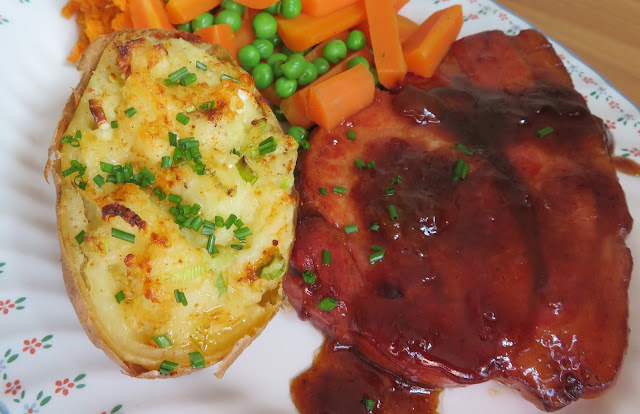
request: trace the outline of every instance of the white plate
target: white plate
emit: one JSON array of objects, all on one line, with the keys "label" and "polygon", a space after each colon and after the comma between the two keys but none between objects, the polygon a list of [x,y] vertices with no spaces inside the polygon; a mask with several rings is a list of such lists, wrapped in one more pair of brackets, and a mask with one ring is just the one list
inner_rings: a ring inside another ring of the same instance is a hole
[{"label": "white plate", "polygon": [[[73,66],[65,60],[76,39],[77,30],[74,22],[65,20],[59,13],[66,0],[1,0],[0,8],[0,140],[2,147],[0,166],[0,414],[33,413],[156,413],[160,412],[217,413],[296,413],[289,394],[289,381],[309,365],[322,337],[309,324],[300,322],[292,311],[280,313],[260,337],[239,359],[222,380],[217,380],[210,369],[175,379],[150,381],[129,378],[86,338],[68,299],[62,282],[54,214],[54,188],[42,179],[49,141],[66,100],[79,77]],[[640,159],[640,112],[605,80],[559,45],[554,44],[571,74],[577,89],[584,94],[593,112],[605,120],[615,136],[618,154]],[[564,409],[562,413],[636,413],[640,404],[640,378],[633,373],[640,372],[640,330],[636,330],[640,315],[640,284],[637,265],[630,288],[630,343],[617,385],[599,399],[579,401]],[[492,382],[442,392],[440,414],[475,413],[540,413],[537,409],[507,387]],[[501,29],[513,35],[530,25],[488,0],[465,0],[463,35],[490,29]],[[455,1],[439,0],[412,0],[401,12],[419,22],[435,10],[451,5]],[[640,179],[620,175],[633,216],[640,217]],[[636,229],[627,241],[639,264],[640,233]]]}]

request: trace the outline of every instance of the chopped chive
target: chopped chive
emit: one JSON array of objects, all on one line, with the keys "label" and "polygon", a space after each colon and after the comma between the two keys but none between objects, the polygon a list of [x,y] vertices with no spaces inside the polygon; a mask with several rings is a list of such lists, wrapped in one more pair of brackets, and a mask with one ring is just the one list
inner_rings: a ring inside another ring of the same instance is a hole
[{"label": "chopped chive", "polygon": [[476,153],[472,149],[462,144],[458,143],[454,145],[455,149],[456,149],[463,153],[467,155],[473,156]]},{"label": "chopped chive", "polygon": [[239,82],[239,79],[236,78],[232,76],[225,74],[223,74],[220,78],[221,82],[222,81],[226,79],[235,80],[233,81]]},{"label": "chopped chive", "polygon": [[461,174],[460,173],[460,178],[464,180],[466,177],[468,172],[469,164],[465,162],[462,167]]},{"label": "chopped chive", "polygon": [[121,290],[115,294],[115,298],[117,302],[117,303],[121,303],[125,298],[125,293]]},{"label": "chopped chive", "polygon": [[183,226],[187,228],[191,228],[194,221],[195,221],[195,217],[192,216],[187,218],[186,219],[182,224]]},{"label": "chopped chive", "polygon": [[316,275],[314,274],[312,270],[304,270],[302,275],[304,282],[308,284],[312,284],[315,283],[316,279]]},{"label": "chopped chive", "polygon": [[399,174],[395,176],[391,179],[392,183],[397,184],[402,182],[402,176]]},{"label": "chopped chive", "polygon": [[201,70],[206,71],[207,71],[208,68],[207,67],[205,64],[199,61],[196,61],[196,67]]},{"label": "chopped chive", "polygon": [[360,169],[362,170],[366,165],[359,157],[354,160],[354,164]]},{"label": "chopped chive", "polygon": [[394,195],[395,193],[395,188],[390,187],[386,187],[384,191],[386,195]]},{"label": "chopped chive", "polygon": [[63,176],[61,177],[65,177],[77,171],[77,168],[72,166],[69,169],[62,171],[61,175]]},{"label": "chopped chive", "polygon": [[111,233],[112,237],[120,239],[128,242],[133,243],[135,242],[135,235],[127,232],[125,232],[116,228],[112,228],[112,229]]},{"label": "chopped chive", "polygon": [[235,214],[231,214],[228,218],[224,223],[224,227],[227,229],[230,229],[237,219],[237,217]]},{"label": "chopped chive", "polygon": [[168,133],[169,141],[170,145],[176,147],[177,145],[177,134],[173,133],[174,132],[170,132]]},{"label": "chopped chive", "polygon": [[337,299],[329,297],[323,299],[319,302],[317,306],[322,310],[328,312],[335,308],[339,303]]},{"label": "chopped chive", "polygon": [[105,183],[104,177],[102,175],[98,174],[93,178],[93,180],[100,189]]},{"label": "chopped chive", "polygon": [[234,223],[235,226],[239,229],[245,226],[244,225],[244,224],[241,219],[238,218]]},{"label": "chopped chive", "polygon": [[181,112],[179,112],[176,116],[176,120],[181,123],[181,124],[186,125],[188,124],[190,119],[188,116]]},{"label": "chopped chive", "polygon": [[454,169],[452,180],[452,181],[456,182],[466,177],[466,170],[468,170],[468,163],[461,159],[458,159],[455,164]]},{"label": "chopped chive", "polygon": [[347,133],[348,139],[351,141],[356,141],[356,135],[354,131],[352,130],[348,130]]},{"label": "chopped chive", "polygon": [[115,121],[111,121],[110,125],[112,129],[117,129],[118,127],[118,122],[114,120]]},{"label": "chopped chive", "polygon": [[247,236],[252,235],[252,234],[251,230],[247,227],[243,227],[233,231],[236,237],[241,240],[245,239]]},{"label": "chopped chive", "polygon": [[214,108],[215,106],[215,101],[207,101],[197,107],[200,109],[203,110],[210,110]]},{"label": "chopped chive", "polygon": [[174,296],[176,300],[177,303],[181,303],[183,306],[187,306],[188,304],[186,297],[184,293],[178,289],[175,289],[174,292]]},{"label": "chopped chive", "polygon": [[373,169],[375,165],[375,161],[374,160],[370,160],[367,164],[366,167],[369,169]]},{"label": "chopped chive", "polygon": [[236,250],[241,250],[243,249],[243,245],[233,244],[231,244],[230,247]]},{"label": "chopped chive", "polygon": [[393,205],[389,205],[388,207],[388,211],[391,219],[392,221],[396,221],[399,220],[399,217],[395,206]]},{"label": "chopped chive", "polygon": [[173,158],[169,156],[163,156],[161,160],[161,168],[171,168],[172,166],[172,164]]},{"label": "chopped chive", "polygon": [[214,220],[215,224],[216,227],[220,228],[224,227],[224,222],[225,222],[223,217],[219,216],[215,216]]},{"label": "chopped chive", "polygon": [[253,170],[247,162],[243,155],[236,163],[235,165],[238,172],[243,181],[250,184],[250,185],[254,185],[259,178],[257,174]]},{"label": "chopped chive", "polygon": [[175,370],[178,366],[180,364],[168,360],[164,360],[161,364],[158,370],[160,374],[167,376],[169,376],[171,372]]},{"label": "chopped chive", "polygon": [[374,231],[378,231],[380,227],[377,223],[373,222],[369,228],[369,230]]},{"label": "chopped chive", "polygon": [[219,251],[215,245],[215,239],[216,241],[215,235],[212,233],[210,233],[207,242],[206,249],[209,254],[214,254],[219,252]]},{"label": "chopped chive", "polygon": [[196,351],[188,353],[188,354],[192,368],[197,369],[202,369],[206,367],[205,361],[204,358],[200,352]]},{"label": "chopped chive", "polygon": [[169,74],[168,79],[172,82],[176,82],[189,73],[187,67],[183,67]]},{"label": "chopped chive", "polygon": [[189,73],[186,75],[181,79],[180,80],[180,84],[184,86],[187,86],[193,83],[197,80],[197,75],[194,73]]},{"label": "chopped chive", "polygon": [[178,204],[179,203],[182,201],[182,197],[178,195],[174,194],[169,194],[168,199],[169,202]]},{"label": "chopped chive", "polygon": [[218,290],[219,296],[220,297],[226,294],[227,292],[227,285],[224,278],[221,273],[219,273],[214,280],[214,284],[217,290]]},{"label": "chopped chive", "polygon": [[82,138],[82,131],[80,130],[76,130],[75,136],[76,137],[74,138],[78,140]]},{"label": "chopped chive", "polygon": [[384,249],[380,250],[373,249],[376,251],[369,256],[369,260],[370,264],[373,264],[377,262],[382,260],[384,256],[385,251]]},{"label": "chopped chive", "polygon": [[347,190],[347,188],[345,187],[340,186],[336,186],[333,188],[333,192],[337,194],[344,194]]},{"label": "chopped chive", "polygon": [[201,234],[205,235],[209,235],[214,233],[215,228],[215,224],[213,222],[206,220],[203,222],[203,226]]},{"label": "chopped chive", "polygon": [[325,249],[323,249],[322,252],[322,260],[324,265],[331,265],[331,253],[329,250]]},{"label": "chopped chive", "polygon": [[358,226],[354,224],[350,224],[352,225],[347,225],[343,227],[344,231],[348,234],[354,233],[358,231]]},{"label": "chopped chive", "polygon": [[536,136],[539,137],[543,137],[547,135],[552,133],[554,131],[553,127],[549,126],[546,127],[536,132]]},{"label": "chopped chive", "polygon": [[326,188],[322,187],[319,188],[319,193],[322,195],[326,195],[328,194],[328,190]]},{"label": "chopped chive", "polygon": [[68,135],[61,137],[61,143],[64,144],[69,144],[73,147],[78,147],[81,145],[80,144],[79,140],[69,135]]},{"label": "chopped chive", "polygon": [[135,108],[131,107],[127,109],[123,112],[129,117],[133,117],[137,112],[137,110]]},{"label": "chopped chive", "polygon": [[78,245],[82,244],[84,241],[85,232],[86,231],[82,230],[75,236],[75,240],[77,241]]},{"label": "chopped chive", "polygon": [[270,136],[270,137],[259,143],[259,154],[262,155],[273,152],[277,148],[277,144],[273,136]]},{"label": "chopped chive", "polygon": [[170,339],[165,335],[156,335],[151,337],[153,340],[159,348],[167,348],[172,346],[173,345]]},{"label": "chopped chive", "polygon": [[376,402],[370,398],[364,397],[361,401],[367,411],[372,411],[375,407],[376,409]]},{"label": "chopped chive", "polygon": [[153,190],[153,194],[161,201],[163,201],[165,198],[166,200],[166,194],[160,187],[156,186]]},{"label": "chopped chive", "polygon": [[190,227],[197,232],[199,231],[202,226],[205,220],[200,217],[195,217]]}]

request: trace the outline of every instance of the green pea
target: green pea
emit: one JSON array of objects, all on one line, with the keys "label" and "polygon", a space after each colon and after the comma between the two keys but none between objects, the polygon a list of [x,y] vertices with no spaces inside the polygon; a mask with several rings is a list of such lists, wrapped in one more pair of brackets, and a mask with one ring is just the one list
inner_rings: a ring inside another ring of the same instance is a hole
[{"label": "green pea", "polygon": [[277,14],[279,5],[280,5],[280,1],[279,1],[268,7],[264,9],[262,10],[272,15],[273,15]]},{"label": "green pea", "polygon": [[265,59],[272,55],[274,48],[273,44],[267,39],[255,39],[252,43],[252,45],[256,47],[259,51],[260,53],[260,58]]},{"label": "green pea", "polygon": [[300,126],[293,125],[289,127],[287,131],[287,135],[291,136],[295,141],[299,143],[308,139],[309,135],[309,131],[304,128]]},{"label": "green pea", "polygon": [[347,69],[352,69],[350,68],[354,67],[359,64],[363,64],[368,68],[366,69],[370,69],[369,63],[366,58],[365,58],[361,56],[356,56],[358,57],[351,58],[347,63]]},{"label": "green pea", "polygon": [[222,0],[221,4],[221,8],[225,10],[229,10],[232,11],[241,16],[243,13],[245,9],[246,8],[242,5],[233,0]]},{"label": "green pea", "polygon": [[275,91],[278,96],[284,98],[288,97],[295,93],[297,88],[297,84],[296,80],[289,79],[285,77],[281,77],[276,80],[275,85]]},{"label": "green pea", "polygon": [[321,75],[325,73],[329,70],[329,62],[325,59],[321,57],[313,60],[313,62],[312,62],[317,69],[318,75]]},{"label": "green pea", "polygon": [[253,69],[251,73],[254,79],[256,87],[259,89],[264,89],[271,85],[274,79],[274,75],[272,67],[265,63],[258,63]]},{"label": "green pea", "polygon": [[322,57],[328,61],[335,64],[346,57],[347,49],[345,43],[341,40],[333,40],[324,46],[322,53]]},{"label": "green pea", "polygon": [[281,38],[277,31],[273,38],[268,39],[273,43],[274,47],[275,49],[283,43]]},{"label": "green pea", "polygon": [[271,66],[272,68],[274,73],[274,77],[277,78],[284,77],[284,74],[282,70],[282,67],[285,62],[283,61],[277,61],[272,65]]},{"label": "green pea", "polygon": [[280,0],[280,4],[278,9],[278,13],[285,18],[292,19],[296,17],[300,14],[302,5],[300,0]]},{"label": "green pea", "polygon": [[179,30],[186,32],[193,32],[191,20],[189,22],[181,24],[176,25],[176,29]]},{"label": "green pea", "polygon": [[318,75],[318,70],[314,64],[310,62],[306,62],[303,73],[299,77],[297,80],[299,86],[305,86],[311,83],[317,79]]},{"label": "green pea", "polygon": [[241,26],[242,21],[240,15],[232,11],[228,10],[221,10],[216,17],[216,24],[230,24],[234,33],[238,31]]},{"label": "green pea", "polygon": [[282,64],[282,69],[283,73],[287,78],[292,79],[297,79],[301,76],[305,69],[307,62],[303,56],[299,54],[294,54],[289,56],[286,62]]},{"label": "green pea", "polygon": [[346,40],[346,46],[348,50],[354,51],[361,50],[366,44],[366,38],[363,32],[359,30],[352,30],[349,34]]},{"label": "green pea", "polygon": [[214,17],[211,13],[205,12],[192,20],[191,25],[193,31],[207,27],[212,26],[214,23]]},{"label": "green pea", "polygon": [[256,66],[260,61],[260,52],[255,46],[251,45],[247,45],[240,48],[238,52],[238,61],[242,67],[246,70],[250,70]]},{"label": "green pea", "polygon": [[317,69],[318,75],[322,75],[328,71],[330,66],[328,61],[321,57],[313,60],[313,62],[312,62]]},{"label": "green pea", "polygon": [[[270,39],[277,35],[277,22],[274,17],[270,14],[265,12],[260,12],[254,17],[252,21],[252,25],[253,31],[256,37],[260,39]],[[275,41],[274,44],[275,47]]]},{"label": "green pea", "polygon": [[277,62],[279,61],[283,62],[287,60],[287,56],[281,53],[273,53],[272,55],[267,58],[266,63],[272,66]]}]

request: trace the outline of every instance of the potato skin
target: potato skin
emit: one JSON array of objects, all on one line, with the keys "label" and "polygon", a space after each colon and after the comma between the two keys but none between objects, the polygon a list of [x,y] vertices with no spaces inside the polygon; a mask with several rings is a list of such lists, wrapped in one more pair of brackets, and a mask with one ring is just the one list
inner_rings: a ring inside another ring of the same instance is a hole
[{"label": "potato skin", "polygon": [[[216,376],[221,375],[275,314],[282,301],[281,275],[267,274],[265,269],[286,268],[292,242],[297,197],[292,187],[297,146],[291,137],[283,134],[271,110],[255,89],[252,78],[243,72],[223,48],[201,43],[198,37],[178,32],[151,29],[138,31],[127,30],[99,37],[87,50],[77,65],[83,76],[66,104],[51,145],[45,175],[52,174],[57,192],[56,210],[64,281],[70,300],[89,338],[129,375],[144,378],[165,377],[157,371],[163,359],[179,363],[170,377],[191,372],[188,352],[199,351],[208,366],[220,362]],[[254,232],[242,243],[233,236],[232,229],[216,228],[218,254],[209,255],[205,248],[207,237],[193,230],[179,228],[168,211],[174,205],[153,195],[154,186],[182,196],[184,205],[201,204],[201,218],[213,221],[218,214],[226,219],[233,212]],[[208,171],[204,176],[197,176],[187,162],[167,169],[160,168],[160,156],[170,155],[166,132],[177,132],[180,138],[196,136]],[[146,166],[155,176],[155,183],[146,187],[130,183],[107,183],[99,188],[92,180],[95,174],[109,175],[98,168],[101,162],[130,161],[136,172]],[[147,101],[153,103],[153,110],[141,110],[133,118],[123,115],[127,98],[144,102],[147,90],[133,83],[153,81],[147,70],[157,78]],[[164,86],[161,81],[178,67],[183,64],[199,76],[197,84],[186,86]],[[86,166],[85,191],[70,176],[61,176],[72,158]],[[232,165],[239,161],[239,151],[258,178],[254,185],[244,180]],[[110,227],[136,234],[136,240],[132,245],[109,236]],[[256,145],[272,135],[277,143],[276,152],[260,155]],[[82,130],[79,149],[62,143],[63,136]],[[175,124],[176,108],[192,117],[191,127]],[[161,350],[150,338],[164,333],[174,344]],[[123,83],[119,91],[125,101],[113,100],[113,87],[101,78]],[[187,307],[175,301],[174,289],[184,290],[189,302]],[[213,99],[217,107],[209,112],[197,108],[198,103]],[[208,70],[200,73],[193,60],[207,60]],[[108,60],[130,54],[130,66]],[[219,70],[239,81],[218,80]],[[127,293],[121,304],[114,298],[119,289]],[[84,229],[85,241],[80,245],[74,237]],[[94,111],[91,99],[101,101],[100,111]],[[116,120],[121,126],[110,131],[110,120]],[[230,248],[230,244],[243,245],[241,252]],[[148,132],[166,126],[164,134]],[[111,74],[101,72],[108,63]],[[135,45],[125,51],[124,45]]]}]

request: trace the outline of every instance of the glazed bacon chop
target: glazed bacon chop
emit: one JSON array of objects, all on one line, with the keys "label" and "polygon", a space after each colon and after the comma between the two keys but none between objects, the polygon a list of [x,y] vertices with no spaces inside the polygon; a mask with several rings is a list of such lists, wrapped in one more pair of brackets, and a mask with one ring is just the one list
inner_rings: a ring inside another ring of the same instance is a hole
[{"label": "glazed bacon chop", "polygon": [[[627,345],[628,286],[633,262],[624,241],[633,224],[608,151],[609,143],[601,123],[589,110],[548,41],[538,32],[527,30],[514,37],[496,31],[477,34],[457,41],[433,78],[406,77],[404,88],[396,93],[378,92],[374,103],[332,131],[316,130],[301,167],[300,192],[301,206],[292,257],[293,270],[284,283],[288,298],[303,319],[309,319],[331,338],[353,346],[365,357],[382,368],[422,384],[465,385],[494,379],[506,383],[544,410],[555,411],[580,398],[595,397],[614,383]],[[299,276],[315,274],[315,282]]]}]

